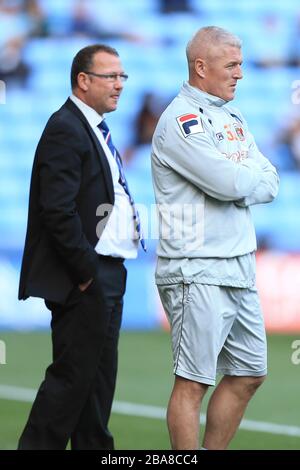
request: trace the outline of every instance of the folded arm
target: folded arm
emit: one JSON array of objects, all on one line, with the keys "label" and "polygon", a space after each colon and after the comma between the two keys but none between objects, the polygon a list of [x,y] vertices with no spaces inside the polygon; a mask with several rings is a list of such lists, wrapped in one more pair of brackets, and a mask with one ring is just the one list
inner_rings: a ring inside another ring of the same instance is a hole
[{"label": "folded arm", "polygon": [[167,132],[160,137],[157,142],[157,146],[160,158],[163,162],[196,186],[208,195],[213,197],[221,201],[235,201],[250,196],[261,181],[263,173],[261,166],[253,159],[246,159],[238,163],[229,159],[217,149],[211,137],[207,131],[191,135],[187,137],[183,137],[179,128],[177,130],[176,123],[167,123]]},{"label": "folded arm", "polygon": [[247,207],[252,205],[271,202],[276,196],[278,192],[279,184],[279,178],[275,167],[271,164],[267,158],[263,156],[257,147],[252,135],[248,133],[250,139],[249,152],[249,159],[255,161],[259,166],[261,170],[261,179],[259,183],[248,196],[245,197],[240,200],[235,202],[237,206],[243,207]]}]

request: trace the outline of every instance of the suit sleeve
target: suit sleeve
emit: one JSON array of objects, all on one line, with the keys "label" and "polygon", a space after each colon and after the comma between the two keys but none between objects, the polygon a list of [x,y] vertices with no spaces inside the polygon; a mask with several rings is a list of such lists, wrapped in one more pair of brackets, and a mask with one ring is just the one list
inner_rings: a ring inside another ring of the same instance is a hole
[{"label": "suit sleeve", "polygon": [[258,163],[253,159],[246,159],[238,163],[226,158],[216,147],[212,137],[208,130],[190,135],[186,137],[183,136],[179,127],[174,119],[166,123],[165,132],[162,133],[157,143],[159,155],[164,164],[172,168],[185,179],[189,181],[208,195],[213,197],[221,201],[234,201],[249,196],[261,181],[262,171]]},{"label": "suit sleeve", "polygon": [[278,192],[279,184],[279,178],[276,170],[274,166],[270,163],[268,159],[262,155],[257,146],[252,135],[248,131],[249,147],[249,158],[257,163],[261,169],[262,175],[261,179],[259,183],[253,190],[250,195],[247,196],[239,201],[236,202],[236,205],[243,207],[247,207],[252,205],[271,202],[276,196]]},{"label": "suit sleeve", "polygon": [[80,144],[79,139],[71,125],[64,123],[56,122],[49,125],[39,145],[39,164],[40,186],[39,198],[40,215],[43,225],[61,258],[78,283],[85,282],[94,276],[98,266],[98,261],[96,252],[85,236],[77,209],[76,201],[79,196],[81,183],[81,169],[83,148]]}]

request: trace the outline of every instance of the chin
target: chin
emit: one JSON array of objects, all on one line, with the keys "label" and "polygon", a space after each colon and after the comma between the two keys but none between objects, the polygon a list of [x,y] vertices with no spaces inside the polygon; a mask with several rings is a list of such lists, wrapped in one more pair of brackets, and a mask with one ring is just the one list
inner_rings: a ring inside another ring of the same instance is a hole
[{"label": "chin", "polygon": [[103,114],[109,113],[115,111],[117,108],[117,106],[113,107],[114,106],[110,106],[109,108],[107,107],[104,112]]},{"label": "chin", "polygon": [[226,101],[230,101],[234,99],[235,95],[236,94],[232,93],[225,98]]}]

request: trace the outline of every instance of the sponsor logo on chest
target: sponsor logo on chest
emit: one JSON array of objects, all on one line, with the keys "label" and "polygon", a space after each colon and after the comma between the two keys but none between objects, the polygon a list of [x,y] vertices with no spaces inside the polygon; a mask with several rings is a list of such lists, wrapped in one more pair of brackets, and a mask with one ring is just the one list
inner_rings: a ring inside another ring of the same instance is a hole
[{"label": "sponsor logo on chest", "polygon": [[184,137],[186,138],[190,135],[198,133],[203,133],[204,131],[202,121],[199,115],[189,113],[177,117],[176,120]]}]

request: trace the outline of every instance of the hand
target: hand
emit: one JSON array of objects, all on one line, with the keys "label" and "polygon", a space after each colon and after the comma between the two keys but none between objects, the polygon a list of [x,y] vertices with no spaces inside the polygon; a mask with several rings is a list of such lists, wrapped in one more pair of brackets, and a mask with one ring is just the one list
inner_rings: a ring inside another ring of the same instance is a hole
[{"label": "hand", "polygon": [[79,283],[79,287],[78,285],[80,291],[83,292],[86,290],[93,281],[93,278],[90,279],[90,280],[84,283],[80,284]]}]

